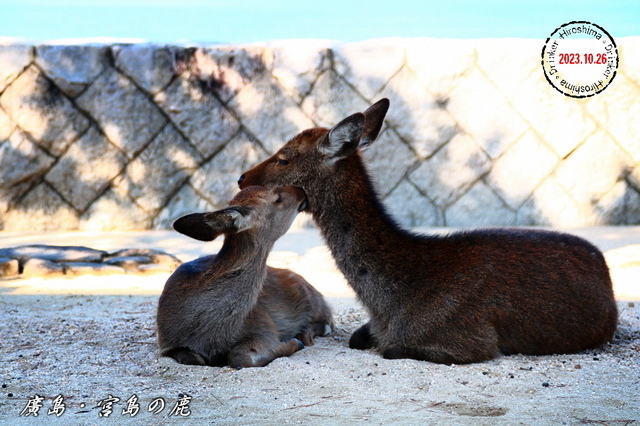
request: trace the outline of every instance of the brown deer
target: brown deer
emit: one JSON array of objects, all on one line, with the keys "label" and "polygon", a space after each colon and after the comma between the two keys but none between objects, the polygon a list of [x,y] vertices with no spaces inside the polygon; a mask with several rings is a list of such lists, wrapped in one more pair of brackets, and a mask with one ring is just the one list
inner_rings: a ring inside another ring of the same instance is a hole
[{"label": "brown deer", "polygon": [[314,128],[303,131],[288,142],[275,155],[240,176],[239,185],[286,185],[301,188],[307,196],[307,210],[311,213],[340,269],[369,313],[371,320],[353,333],[348,346],[357,349],[376,348],[386,359],[410,358],[448,364],[480,362],[504,354],[544,354],[569,353],[596,347],[611,340],[616,329],[617,313],[608,267],[601,252],[586,240],[568,234],[536,230],[494,229],[459,232],[444,236],[417,235],[401,228],[388,214],[375,191],[359,151],[377,139],[389,106],[388,99],[382,99],[364,112],[351,115],[330,129]]},{"label": "brown deer", "polygon": [[168,356],[183,364],[218,366],[229,365],[235,368],[263,366],[278,357],[288,356],[314,343],[314,337],[328,335],[334,327],[331,311],[322,295],[303,278],[289,270],[267,267],[266,261],[275,241],[287,231],[299,210],[305,207],[305,195],[294,187],[269,189],[260,187],[250,187],[239,192],[230,202],[230,207],[215,212],[190,214],[177,220],[173,227],[179,232],[202,241],[210,241],[225,233],[224,243],[217,256],[207,256],[181,265],[168,279],[159,300],[157,315],[158,344],[161,356]]}]

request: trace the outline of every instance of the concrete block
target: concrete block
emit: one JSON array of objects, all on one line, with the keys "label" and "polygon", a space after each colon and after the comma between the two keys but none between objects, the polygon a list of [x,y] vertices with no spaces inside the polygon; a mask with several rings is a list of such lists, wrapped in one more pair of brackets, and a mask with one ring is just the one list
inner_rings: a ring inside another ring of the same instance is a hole
[{"label": "concrete block", "polygon": [[3,64],[0,68],[0,93],[2,93],[8,85],[20,75],[29,65],[33,60],[33,47],[28,45],[14,44],[16,45],[0,45],[0,64]]},{"label": "concrete block", "polygon": [[516,210],[529,198],[541,181],[552,173],[559,161],[557,155],[541,141],[537,137],[533,132],[527,131],[523,136],[514,142],[502,156],[495,161],[486,182],[503,198],[512,209]]},{"label": "concrete block", "polygon": [[530,74],[513,93],[505,95],[515,109],[556,153],[560,158],[564,158],[585,141],[596,129],[596,123],[589,115],[584,114],[583,105],[575,99],[564,96],[555,90],[546,80],[541,71]]},{"label": "concrete block", "polygon": [[516,224],[516,214],[510,209],[506,205],[489,186],[485,185],[483,181],[479,181],[456,201],[456,202],[446,209],[445,214],[445,220],[446,226],[457,227],[482,227],[505,226],[512,226]]},{"label": "concrete block", "polygon": [[135,45],[117,46],[113,46],[112,49],[115,60],[115,66],[134,81],[137,85],[150,94],[154,95],[168,86],[175,74],[173,67],[174,57],[174,53],[171,48],[147,44]]},{"label": "concrete block", "polygon": [[96,275],[100,276],[109,275],[122,274],[127,273],[125,269],[119,266],[100,263],[69,262],[63,264],[64,270],[65,275],[71,276],[90,275]]},{"label": "concrete block", "polygon": [[0,105],[18,125],[36,141],[42,147],[54,155],[59,155],[64,152],[68,145],[89,127],[89,120],[78,112],[66,96],[39,71],[37,67],[32,65],[14,81],[4,92],[0,98]]},{"label": "concrete block", "polygon": [[279,87],[271,76],[265,75],[253,80],[239,91],[229,104],[229,108],[234,111],[251,134],[255,136],[268,153],[273,154],[287,141],[301,131],[310,127],[314,127],[314,123],[302,112],[298,106],[285,96],[284,91]]},{"label": "concrete block", "polygon": [[452,115],[463,132],[472,135],[474,139],[493,160],[503,154],[528,128],[527,124],[498,91],[495,85],[483,74],[475,69],[461,77],[459,82],[447,96],[446,111]]},{"label": "concrete block", "polygon": [[640,192],[634,188],[625,181],[618,181],[610,191],[602,196],[594,206],[595,213],[597,214],[596,225],[606,225],[613,223],[624,225],[636,225],[640,216]]},{"label": "concrete block", "polygon": [[425,86],[416,73],[407,67],[403,67],[388,83],[380,94],[380,98],[385,97],[390,99],[391,105],[385,120],[387,124],[395,129],[398,133],[413,149],[421,160],[428,158],[442,146],[451,140],[459,131],[457,123],[446,110],[447,96],[440,97],[433,95]]},{"label": "concrete block", "polygon": [[204,90],[215,94],[223,103],[227,103],[241,90],[247,85],[268,75],[268,70],[272,63],[272,50],[263,46],[221,46],[214,48],[199,48],[194,51],[190,66],[192,76]]},{"label": "concrete block", "polygon": [[112,179],[122,172],[126,164],[126,157],[107,140],[96,128],[92,128],[70,147],[45,177],[48,182],[79,211],[84,211],[107,187]]},{"label": "concrete block", "polygon": [[179,191],[172,195],[166,206],[161,210],[154,220],[153,229],[172,229],[172,224],[179,218],[190,213],[212,211],[217,209],[202,196],[195,191],[191,185],[184,184]]},{"label": "concrete block", "polygon": [[129,261],[133,260],[134,261],[141,265],[150,263],[167,266],[174,269],[182,263],[179,259],[174,256],[158,250],[143,248],[131,248],[129,249],[123,249],[110,253],[105,259],[105,263],[114,264],[122,260]]},{"label": "concrete block", "polygon": [[461,40],[421,38],[399,39],[399,45],[404,46],[406,53],[406,65],[415,72],[428,90],[437,97],[446,96],[453,88],[460,78],[471,71],[474,67],[476,56],[475,40]]},{"label": "concrete block", "polygon": [[16,198],[24,194],[35,181],[48,171],[53,164],[55,160],[33,142],[20,130],[15,130],[4,143],[0,144],[0,170],[2,173],[2,179],[0,179],[0,192],[6,192],[8,199]]},{"label": "concrete block", "polygon": [[11,119],[1,107],[0,110],[0,144],[1,144],[8,139],[15,129],[16,127],[15,123]]},{"label": "concrete block", "polygon": [[[306,97],[301,106],[303,111],[319,126],[330,128],[346,117],[354,113],[363,111],[371,105],[359,94],[337,73],[333,70],[328,70],[321,75],[315,83],[312,92]],[[289,138],[295,136],[295,133],[289,136]]]},{"label": "concrete block", "polygon": [[2,249],[0,249],[0,257],[6,257],[16,259],[25,264],[29,259],[39,259],[46,260],[57,263],[64,262],[101,262],[103,258],[108,253],[103,251],[80,246],[54,246],[39,244],[33,245],[26,245]]},{"label": "concrete block", "polygon": [[203,157],[208,158],[218,151],[237,134],[241,125],[238,121],[211,92],[198,85],[196,80],[188,74],[175,79],[164,91],[156,95],[154,99],[157,104],[171,119],[173,123],[196,147]]},{"label": "concrete block", "polygon": [[378,138],[371,146],[364,150],[363,155],[369,171],[381,195],[386,196],[395,188],[417,161],[412,151],[399,137],[392,129],[386,128],[382,132]]},{"label": "concrete block", "polygon": [[42,277],[44,278],[61,276],[65,273],[63,265],[54,262],[50,260],[34,258],[26,260],[23,266],[23,271],[20,278],[27,278]]},{"label": "concrete block", "polygon": [[139,155],[127,165],[121,179],[117,180],[117,185],[147,211],[154,215],[166,202],[169,196],[176,191],[178,187],[182,185],[197,168],[202,159],[201,155],[182,137],[172,125],[167,125]]},{"label": "concrete block", "polygon": [[42,45],[36,47],[36,53],[35,62],[54,83],[68,96],[75,97],[87,88],[102,73],[108,62],[109,47],[104,45]]},{"label": "concrete block", "polygon": [[237,181],[241,174],[268,157],[267,153],[248,135],[244,133],[240,133],[231,141],[214,157],[208,162],[197,169],[192,176],[191,181],[192,187],[216,208],[224,208],[230,199],[239,191]]},{"label": "concrete block", "polygon": [[412,183],[404,179],[385,200],[385,204],[393,218],[404,227],[433,226],[444,226],[444,218],[441,210],[432,202],[421,194]]},{"label": "concrete block", "polygon": [[329,69],[334,61],[332,47],[333,43],[322,40],[287,40],[269,44],[273,53],[273,64],[271,73],[287,96],[293,100],[296,104],[300,104],[311,91],[314,83],[323,72]]},{"label": "concrete block", "polygon": [[47,184],[43,182],[37,185],[33,188],[21,199],[19,204],[12,204],[2,216],[5,229],[20,232],[33,232],[36,230],[49,232],[72,229],[77,229],[79,218],[79,213],[60,197],[60,195]]},{"label": "concrete block", "polygon": [[11,279],[19,277],[19,263],[17,259],[15,259],[0,257],[0,279]]},{"label": "concrete block", "polygon": [[519,209],[517,217],[519,225],[534,225],[560,227],[568,227],[575,226],[586,223],[591,211],[578,203],[571,196],[557,181],[556,176],[553,174],[543,181],[534,192],[532,197]]},{"label": "concrete block", "polygon": [[155,104],[126,77],[122,75],[112,68],[107,68],[84,93],[76,99],[78,106],[90,114],[110,141],[130,157],[134,157],[160,130],[165,125],[166,120]]},{"label": "concrete block", "polygon": [[629,117],[640,117],[640,88],[625,75],[619,72],[608,88],[599,95],[589,100],[586,111],[598,122],[600,129],[609,133],[617,143],[629,153],[635,164],[640,164],[640,129],[635,120]]},{"label": "concrete block", "polygon": [[491,162],[487,155],[477,144],[473,139],[465,135],[457,135],[450,142],[427,161],[423,162],[418,168],[409,175],[409,179],[435,202],[437,206],[443,209],[447,207],[464,193],[482,176],[488,172],[491,166]]},{"label": "concrete block", "polygon": [[614,186],[624,175],[631,161],[627,154],[619,148],[606,132],[600,131],[594,134],[582,145],[566,159],[561,163],[556,171],[557,182],[581,205],[590,206],[598,200]]},{"label": "concrete block", "polygon": [[133,202],[127,197],[117,193],[117,189],[113,188],[108,190],[94,202],[90,206],[82,215],[78,225],[78,229],[84,231],[97,231],[101,232],[112,231],[142,230],[151,228],[152,219],[146,211]]},{"label": "concrete block", "polygon": [[405,65],[405,52],[397,43],[397,39],[376,39],[358,42],[341,44],[335,47],[334,52],[340,63],[349,65],[341,69],[337,67],[336,71],[368,101],[375,101],[375,98],[393,76]]}]

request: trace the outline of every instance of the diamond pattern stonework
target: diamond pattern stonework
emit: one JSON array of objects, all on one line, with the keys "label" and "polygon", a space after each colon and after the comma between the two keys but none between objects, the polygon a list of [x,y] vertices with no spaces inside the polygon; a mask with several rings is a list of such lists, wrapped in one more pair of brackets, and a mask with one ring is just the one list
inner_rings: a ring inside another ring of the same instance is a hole
[{"label": "diamond pattern stonework", "polygon": [[239,174],[266,158],[303,129],[316,126],[330,127],[381,98],[390,98],[391,106],[379,140],[363,153],[388,210],[405,226],[583,226],[595,224],[640,224],[640,127],[636,124],[640,109],[640,68],[633,52],[640,52],[640,39],[623,37],[617,40],[624,58],[613,83],[600,95],[579,101],[562,96],[546,82],[540,64],[541,44],[533,40],[476,40],[392,39],[343,44],[320,41],[285,41],[244,46],[64,45],[0,45],[0,230],[114,230],[168,228],[177,217],[191,212],[223,207],[236,192]]}]

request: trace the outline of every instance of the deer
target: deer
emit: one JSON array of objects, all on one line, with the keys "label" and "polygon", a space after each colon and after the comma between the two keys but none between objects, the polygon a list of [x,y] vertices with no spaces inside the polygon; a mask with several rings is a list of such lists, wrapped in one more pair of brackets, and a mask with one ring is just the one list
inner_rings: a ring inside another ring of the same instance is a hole
[{"label": "deer", "polygon": [[266,266],[267,258],[276,240],[286,233],[297,214],[306,204],[304,193],[294,187],[280,188],[267,188],[255,186],[243,189],[229,203],[228,207],[214,212],[189,214],[173,222],[175,230],[199,241],[211,241],[224,233],[224,242],[217,255],[205,256],[180,265],[166,282],[158,302],[157,315],[157,337],[160,356],[170,357],[179,363],[188,365],[229,366],[236,369],[265,366],[278,357],[285,357],[314,344],[314,337],[327,335],[334,331],[332,312],[323,295],[302,277],[290,270]]},{"label": "deer", "polygon": [[379,196],[360,152],[374,142],[380,133],[389,105],[389,99],[381,99],[363,112],[350,115],[329,129],[320,127],[304,130],[287,142],[274,155],[242,174],[238,182],[241,188],[251,185],[283,185],[297,187],[305,193],[307,203],[304,210],[311,215],[340,270],[369,315],[369,320],[352,333],[348,347],[361,350],[372,349],[387,359],[414,359],[443,364],[466,364],[486,361],[502,355],[522,354],[533,355],[566,354],[599,347],[613,338],[617,325],[617,308],[608,267],[600,250],[584,239],[562,232],[516,228],[497,228],[460,230],[442,235],[419,234],[402,227],[391,217]]}]

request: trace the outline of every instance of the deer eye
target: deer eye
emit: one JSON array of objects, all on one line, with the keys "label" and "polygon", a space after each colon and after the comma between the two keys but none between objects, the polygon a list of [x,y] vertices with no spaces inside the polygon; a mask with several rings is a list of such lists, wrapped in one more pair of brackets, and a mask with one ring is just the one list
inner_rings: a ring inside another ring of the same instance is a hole
[{"label": "deer eye", "polygon": [[276,200],[275,203],[278,204],[282,202],[283,200],[281,195],[278,195]]},{"label": "deer eye", "polygon": [[281,166],[285,166],[289,164],[289,161],[284,159],[278,159],[277,164]]}]

